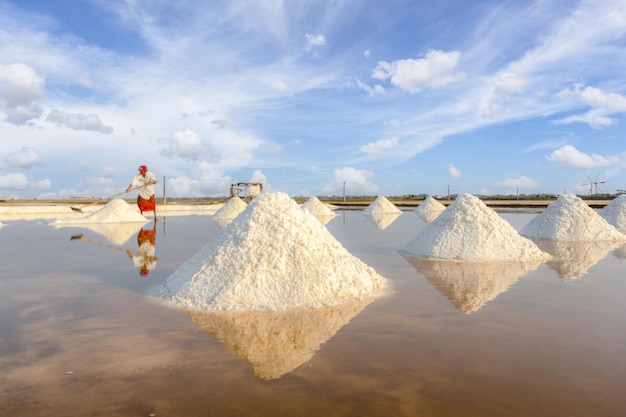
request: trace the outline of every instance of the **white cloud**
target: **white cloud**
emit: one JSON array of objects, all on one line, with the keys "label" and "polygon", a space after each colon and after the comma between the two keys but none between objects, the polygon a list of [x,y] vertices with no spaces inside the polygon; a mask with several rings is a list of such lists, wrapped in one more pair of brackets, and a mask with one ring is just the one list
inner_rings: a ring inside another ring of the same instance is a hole
[{"label": "white cloud", "polygon": [[556,150],[551,154],[545,157],[550,161],[556,163],[561,167],[567,168],[586,169],[595,169],[623,163],[619,157],[615,156],[606,157],[592,153],[591,155],[581,152],[571,145],[566,145]]},{"label": "white cloud", "polygon": [[568,124],[578,122],[587,124],[594,128],[601,128],[613,125],[618,122],[615,118],[609,117],[610,114],[626,112],[626,96],[614,93],[607,93],[600,89],[588,86],[583,89],[578,85],[573,89],[563,89],[556,95],[563,100],[570,101],[578,101],[591,107],[587,113],[574,115],[554,121],[557,124]]},{"label": "white cloud", "polygon": [[369,143],[360,147],[360,151],[364,153],[373,154],[380,154],[384,153],[389,150],[397,148],[399,145],[398,138],[391,138],[389,139],[383,139],[373,143]]},{"label": "white cloud", "polygon": [[380,189],[377,185],[370,181],[375,176],[372,172],[365,170],[360,170],[349,167],[346,167],[334,170],[334,180],[333,184],[323,187],[322,190],[325,194],[334,195],[343,195],[344,182],[346,195],[375,195],[379,193]]},{"label": "white cloud", "polygon": [[325,41],[326,41],[324,36],[320,34],[315,35],[307,33],[305,36],[307,41],[307,45],[305,46],[305,50],[308,51],[317,46],[321,46],[325,45]]},{"label": "white cloud", "polygon": [[356,81],[358,87],[367,93],[371,96],[384,93],[385,91],[384,87],[378,84],[373,87],[372,87],[365,83],[359,80]]},{"label": "white cloud", "polygon": [[24,190],[28,189],[41,190],[49,190],[51,185],[50,179],[46,179],[41,181],[29,181],[25,175],[21,173],[11,173],[6,175],[0,175],[0,190]]},{"label": "white cloud", "polygon": [[523,75],[509,71],[504,71],[499,73],[498,73],[496,77],[493,82],[497,92],[508,94],[509,93],[521,93],[524,89],[527,83],[527,79]]},{"label": "white cloud", "polygon": [[539,188],[539,183],[532,179],[525,176],[521,176],[518,178],[511,178],[499,181],[494,184],[498,186],[510,188],[515,188],[530,189]]},{"label": "white cloud", "polygon": [[74,130],[80,130],[97,132],[105,134],[110,134],[114,131],[113,127],[105,125],[102,121],[99,116],[93,114],[73,113],[69,113],[54,109],[46,117],[47,121],[58,125],[67,127]]},{"label": "white cloud", "polygon": [[199,135],[191,129],[186,129],[181,131],[177,131],[171,134],[169,138],[163,139],[158,142],[164,147],[160,150],[160,154],[171,159],[177,157],[190,160],[197,160],[201,158],[204,150],[204,147]]},{"label": "white cloud", "polygon": [[453,164],[449,164],[448,167],[449,172],[452,177],[456,179],[461,178],[462,174],[461,173]]},{"label": "white cloud", "polygon": [[371,53],[370,50],[365,50],[363,54],[364,57],[368,59],[371,57]]},{"label": "white cloud", "polygon": [[43,165],[43,158],[34,148],[30,147],[22,147],[21,149],[15,152],[10,153],[5,157],[5,161],[8,167],[15,169],[29,169],[34,166]]},{"label": "white cloud", "polygon": [[31,120],[40,116],[44,112],[34,101],[43,95],[44,78],[40,77],[33,68],[27,65],[19,63],[11,64],[4,64],[0,63],[0,110],[6,114],[6,120],[11,123],[18,125],[24,124]]},{"label": "white cloud", "polygon": [[385,61],[379,62],[373,72],[372,77],[378,79],[385,80],[390,79],[392,84],[402,89],[411,93],[415,93],[419,92],[424,88],[439,88],[464,78],[464,74],[460,73],[455,73],[461,54],[457,51],[447,52],[436,50],[429,50],[423,58],[399,60],[390,63]]}]

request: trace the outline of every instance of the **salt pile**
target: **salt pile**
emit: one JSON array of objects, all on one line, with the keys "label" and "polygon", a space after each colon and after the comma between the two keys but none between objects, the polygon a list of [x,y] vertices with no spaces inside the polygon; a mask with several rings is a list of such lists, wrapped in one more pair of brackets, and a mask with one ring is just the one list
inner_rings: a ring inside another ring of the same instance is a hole
[{"label": "salt pile", "polygon": [[67,219],[57,219],[50,222],[51,225],[68,224],[104,223],[131,222],[142,222],[144,223],[148,221],[136,208],[132,207],[125,201],[121,199],[113,199],[101,208],[83,217]]},{"label": "salt pile", "polygon": [[[122,223],[85,223],[79,225],[81,229],[87,229],[92,231],[107,239],[110,242],[116,245],[122,245],[128,241],[131,237],[136,235],[144,226],[145,222],[124,222]],[[76,225],[70,224],[53,224],[52,226],[56,229],[67,227],[76,227]]]},{"label": "salt pile", "polygon": [[318,198],[314,196],[309,199],[303,203],[301,207],[310,211],[313,215],[318,216],[335,216],[336,214],[325,204],[321,202]]},{"label": "salt pile", "polygon": [[548,206],[545,210],[530,221],[519,233],[523,236],[542,239],[565,240],[626,240],[626,235],[621,233],[591,208],[580,198],[572,194],[561,194],[556,201]]},{"label": "salt pile", "polygon": [[610,202],[605,207],[598,211],[598,214],[606,220],[609,224],[613,225],[616,229],[622,233],[626,233],[626,194],[621,194],[614,199]]},{"label": "salt pile", "polygon": [[486,303],[494,299],[500,294],[505,292],[521,277],[536,269],[544,261],[522,262],[476,262],[468,263],[411,259],[406,260],[429,281],[440,293],[448,298],[457,309],[467,314],[477,311]]},{"label": "salt pile", "polygon": [[186,311],[193,322],[215,337],[235,355],[248,363],[257,377],[268,380],[276,379],[309,361],[324,343],[334,336],[338,331],[367,306],[368,302],[358,302],[313,309],[299,309],[283,311]]},{"label": "salt pile", "polygon": [[465,194],[459,197],[434,220],[426,225],[400,252],[403,256],[419,258],[428,258],[467,261],[509,261],[524,262],[548,259],[550,256],[539,249],[535,243],[519,235],[515,229],[492,209],[488,207],[478,198],[469,194]]},{"label": "salt pile", "polygon": [[227,203],[216,212],[213,217],[221,219],[233,219],[239,215],[248,205],[238,196],[234,196],[229,199]]},{"label": "salt pile", "polygon": [[379,213],[401,213],[401,210],[398,208],[385,197],[380,195],[376,200],[366,207],[362,212],[368,214]]},{"label": "salt pile", "polygon": [[293,308],[312,308],[370,299],[379,294],[386,287],[386,280],[373,269],[349,253],[309,211],[300,209],[296,202],[284,193],[277,192],[258,195],[237,218],[223,229],[219,235],[173,273],[157,291],[158,295],[184,308],[195,310],[283,310]]},{"label": "salt pile", "polygon": [[420,205],[413,210],[413,212],[420,216],[424,221],[429,222],[433,221],[446,207],[441,203],[429,195]]}]

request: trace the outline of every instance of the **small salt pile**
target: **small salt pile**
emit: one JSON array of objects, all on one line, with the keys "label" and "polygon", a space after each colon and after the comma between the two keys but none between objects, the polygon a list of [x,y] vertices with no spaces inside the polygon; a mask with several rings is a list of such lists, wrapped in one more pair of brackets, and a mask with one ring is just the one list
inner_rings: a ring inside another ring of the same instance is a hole
[{"label": "small salt pile", "polygon": [[515,229],[492,209],[488,207],[478,198],[469,194],[465,194],[459,197],[434,220],[426,225],[400,252],[403,256],[419,258],[428,258],[467,261],[497,261],[504,262],[509,261],[524,262],[548,259],[550,256],[539,249],[535,243],[519,235]]},{"label": "small salt pile", "polygon": [[534,218],[520,231],[521,235],[532,238],[559,240],[626,240],[626,235],[621,233],[591,208],[580,198],[572,194],[562,194],[541,213]]},{"label": "small salt pile", "polygon": [[381,213],[401,213],[401,210],[398,208],[385,197],[380,195],[376,200],[366,207],[362,212],[368,214]]},{"label": "small salt pile", "polygon": [[127,202],[121,199],[113,199],[101,208],[83,217],[67,219],[57,219],[50,222],[51,225],[68,224],[104,223],[138,222],[142,222],[144,223],[148,221],[135,207],[131,207]]},{"label": "small salt pile", "polygon": [[373,269],[349,253],[309,211],[300,209],[296,202],[284,193],[277,192],[259,195],[213,240],[173,273],[157,291],[158,295],[184,308],[195,310],[284,310],[292,308],[315,308],[327,305],[335,305],[374,298],[386,287],[386,280]]},{"label": "small salt pile", "polygon": [[219,219],[233,219],[239,215],[248,205],[238,196],[234,196],[229,199],[229,201],[214,214],[213,217]]},{"label": "small salt pile", "polygon": [[616,229],[622,233],[626,233],[626,194],[621,194],[614,199],[610,202],[605,207],[598,211],[598,214],[606,220],[609,224],[613,225]]},{"label": "small salt pile", "polygon": [[420,216],[424,221],[429,222],[433,221],[446,207],[441,203],[429,195],[420,205],[413,210],[413,212]]},{"label": "small salt pile", "polygon": [[321,202],[316,196],[310,198],[305,202],[303,203],[301,207],[310,211],[313,215],[318,216],[335,216],[336,214],[325,204]]}]

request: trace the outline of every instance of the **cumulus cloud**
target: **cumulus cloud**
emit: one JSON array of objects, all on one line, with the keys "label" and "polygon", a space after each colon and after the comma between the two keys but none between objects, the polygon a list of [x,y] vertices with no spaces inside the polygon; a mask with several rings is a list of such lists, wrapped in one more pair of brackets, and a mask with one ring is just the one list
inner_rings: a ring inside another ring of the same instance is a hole
[{"label": "cumulus cloud", "polygon": [[44,111],[34,102],[43,95],[44,78],[40,77],[33,68],[27,65],[19,63],[11,64],[4,64],[0,63],[0,111],[4,112],[6,116],[6,121],[13,124],[20,125],[25,124],[32,119],[39,117]]},{"label": "cumulus cloud", "polygon": [[452,177],[456,179],[461,178],[462,174],[461,173],[453,164],[449,164],[448,167],[449,172]]},{"label": "cumulus cloud", "polygon": [[555,123],[560,124],[568,124],[578,122],[588,124],[595,128],[600,128],[610,126],[618,122],[615,119],[608,116],[615,113],[626,112],[626,96],[615,93],[607,93],[600,89],[594,87],[588,86],[583,89],[579,85],[572,89],[564,89],[557,94],[559,98],[569,101],[578,101],[592,108],[586,113],[571,116],[557,120]]},{"label": "cumulus cloud", "polygon": [[370,181],[376,174],[366,170],[360,170],[349,167],[346,167],[334,170],[334,183],[322,188],[322,190],[325,194],[340,195],[343,193],[343,187],[345,182],[346,195],[375,195],[379,193],[380,189],[377,185]]},{"label": "cumulus cloud", "polygon": [[160,144],[163,146],[159,153],[165,157],[172,158],[177,157],[190,160],[196,160],[200,159],[204,150],[204,146],[199,135],[194,131],[190,129],[186,129],[181,131],[177,131],[171,134],[170,137],[160,140]]},{"label": "cumulus cloud", "polygon": [[29,189],[33,190],[50,190],[51,183],[49,179],[38,181],[29,181],[25,175],[21,173],[12,173],[5,175],[0,175],[0,190],[25,190]]},{"label": "cumulus cloud", "polygon": [[532,179],[525,176],[521,176],[518,178],[511,178],[499,181],[494,185],[509,188],[513,188],[530,189],[539,188],[539,183]]},{"label": "cumulus cloud", "polygon": [[185,175],[167,179],[167,184],[168,196],[173,197],[204,197],[211,196],[211,197],[228,195],[232,181],[231,177],[220,173],[211,162],[202,160],[194,170],[195,178],[190,178]]},{"label": "cumulus cloud", "polygon": [[375,154],[380,154],[384,153],[389,150],[397,148],[399,145],[398,138],[391,138],[389,139],[383,139],[376,142],[366,144],[360,147],[360,151],[364,153]]},{"label": "cumulus cloud", "polygon": [[324,36],[320,34],[315,35],[307,33],[305,35],[307,42],[305,49],[307,51],[311,50],[313,47],[322,46],[324,45],[326,40]]},{"label": "cumulus cloud", "polygon": [[620,165],[622,162],[618,156],[609,156],[607,157],[595,154],[590,155],[579,151],[578,149],[570,145],[566,145],[556,150],[551,154],[545,157],[550,161],[556,163],[563,168],[590,169],[595,169],[615,165]]},{"label": "cumulus cloud", "polygon": [[102,121],[99,116],[93,114],[73,113],[69,113],[54,109],[46,116],[46,120],[57,125],[66,127],[75,130],[91,131],[106,134],[110,134],[114,131],[113,127],[105,125]]},{"label": "cumulus cloud", "polygon": [[15,152],[10,153],[5,157],[5,161],[8,167],[15,169],[29,169],[35,166],[39,166],[43,165],[43,159],[41,155],[34,148],[30,147],[22,147],[21,149]]},{"label": "cumulus cloud", "polygon": [[380,61],[373,72],[372,77],[378,79],[385,80],[389,79],[393,85],[411,93],[416,93],[425,88],[439,88],[464,78],[464,74],[455,72],[457,66],[461,55],[458,51],[445,52],[438,50],[429,50],[423,58],[399,60],[391,62]]}]

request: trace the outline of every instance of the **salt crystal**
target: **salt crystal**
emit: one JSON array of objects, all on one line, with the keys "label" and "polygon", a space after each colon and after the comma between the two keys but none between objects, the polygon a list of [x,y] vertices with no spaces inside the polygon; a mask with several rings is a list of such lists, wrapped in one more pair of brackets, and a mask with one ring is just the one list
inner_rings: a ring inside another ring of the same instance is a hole
[{"label": "salt crystal", "polygon": [[311,213],[298,207],[295,201],[285,194],[278,192],[258,195],[237,218],[223,229],[221,233],[173,273],[157,291],[158,295],[184,308],[199,310],[281,310],[293,308],[315,308],[326,305],[335,305],[373,298],[385,288],[386,280],[373,269],[349,253]]},{"label": "salt crystal", "polygon": [[421,258],[442,259],[464,261],[514,261],[523,262],[548,259],[549,255],[543,252],[530,240],[519,235],[515,229],[492,209],[488,207],[478,198],[469,194],[465,194],[459,197],[434,220],[426,225],[400,252],[403,256]]},{"label": "salt crystal", "polygon": [[541,213],[531,220],[519,233],[523,236],[542,239],[565,240],[626,240],[626,235],[621,233],[584,202],[581,198],[571,194],[562,194]]},{"label": "salt crystal", "polygon": [[325,204],[321,202],[316,196],[310,198],[305,202],[303,203],[301,207],[308,210],[313,214],[317,216],[335,216],[336,214]]}]

